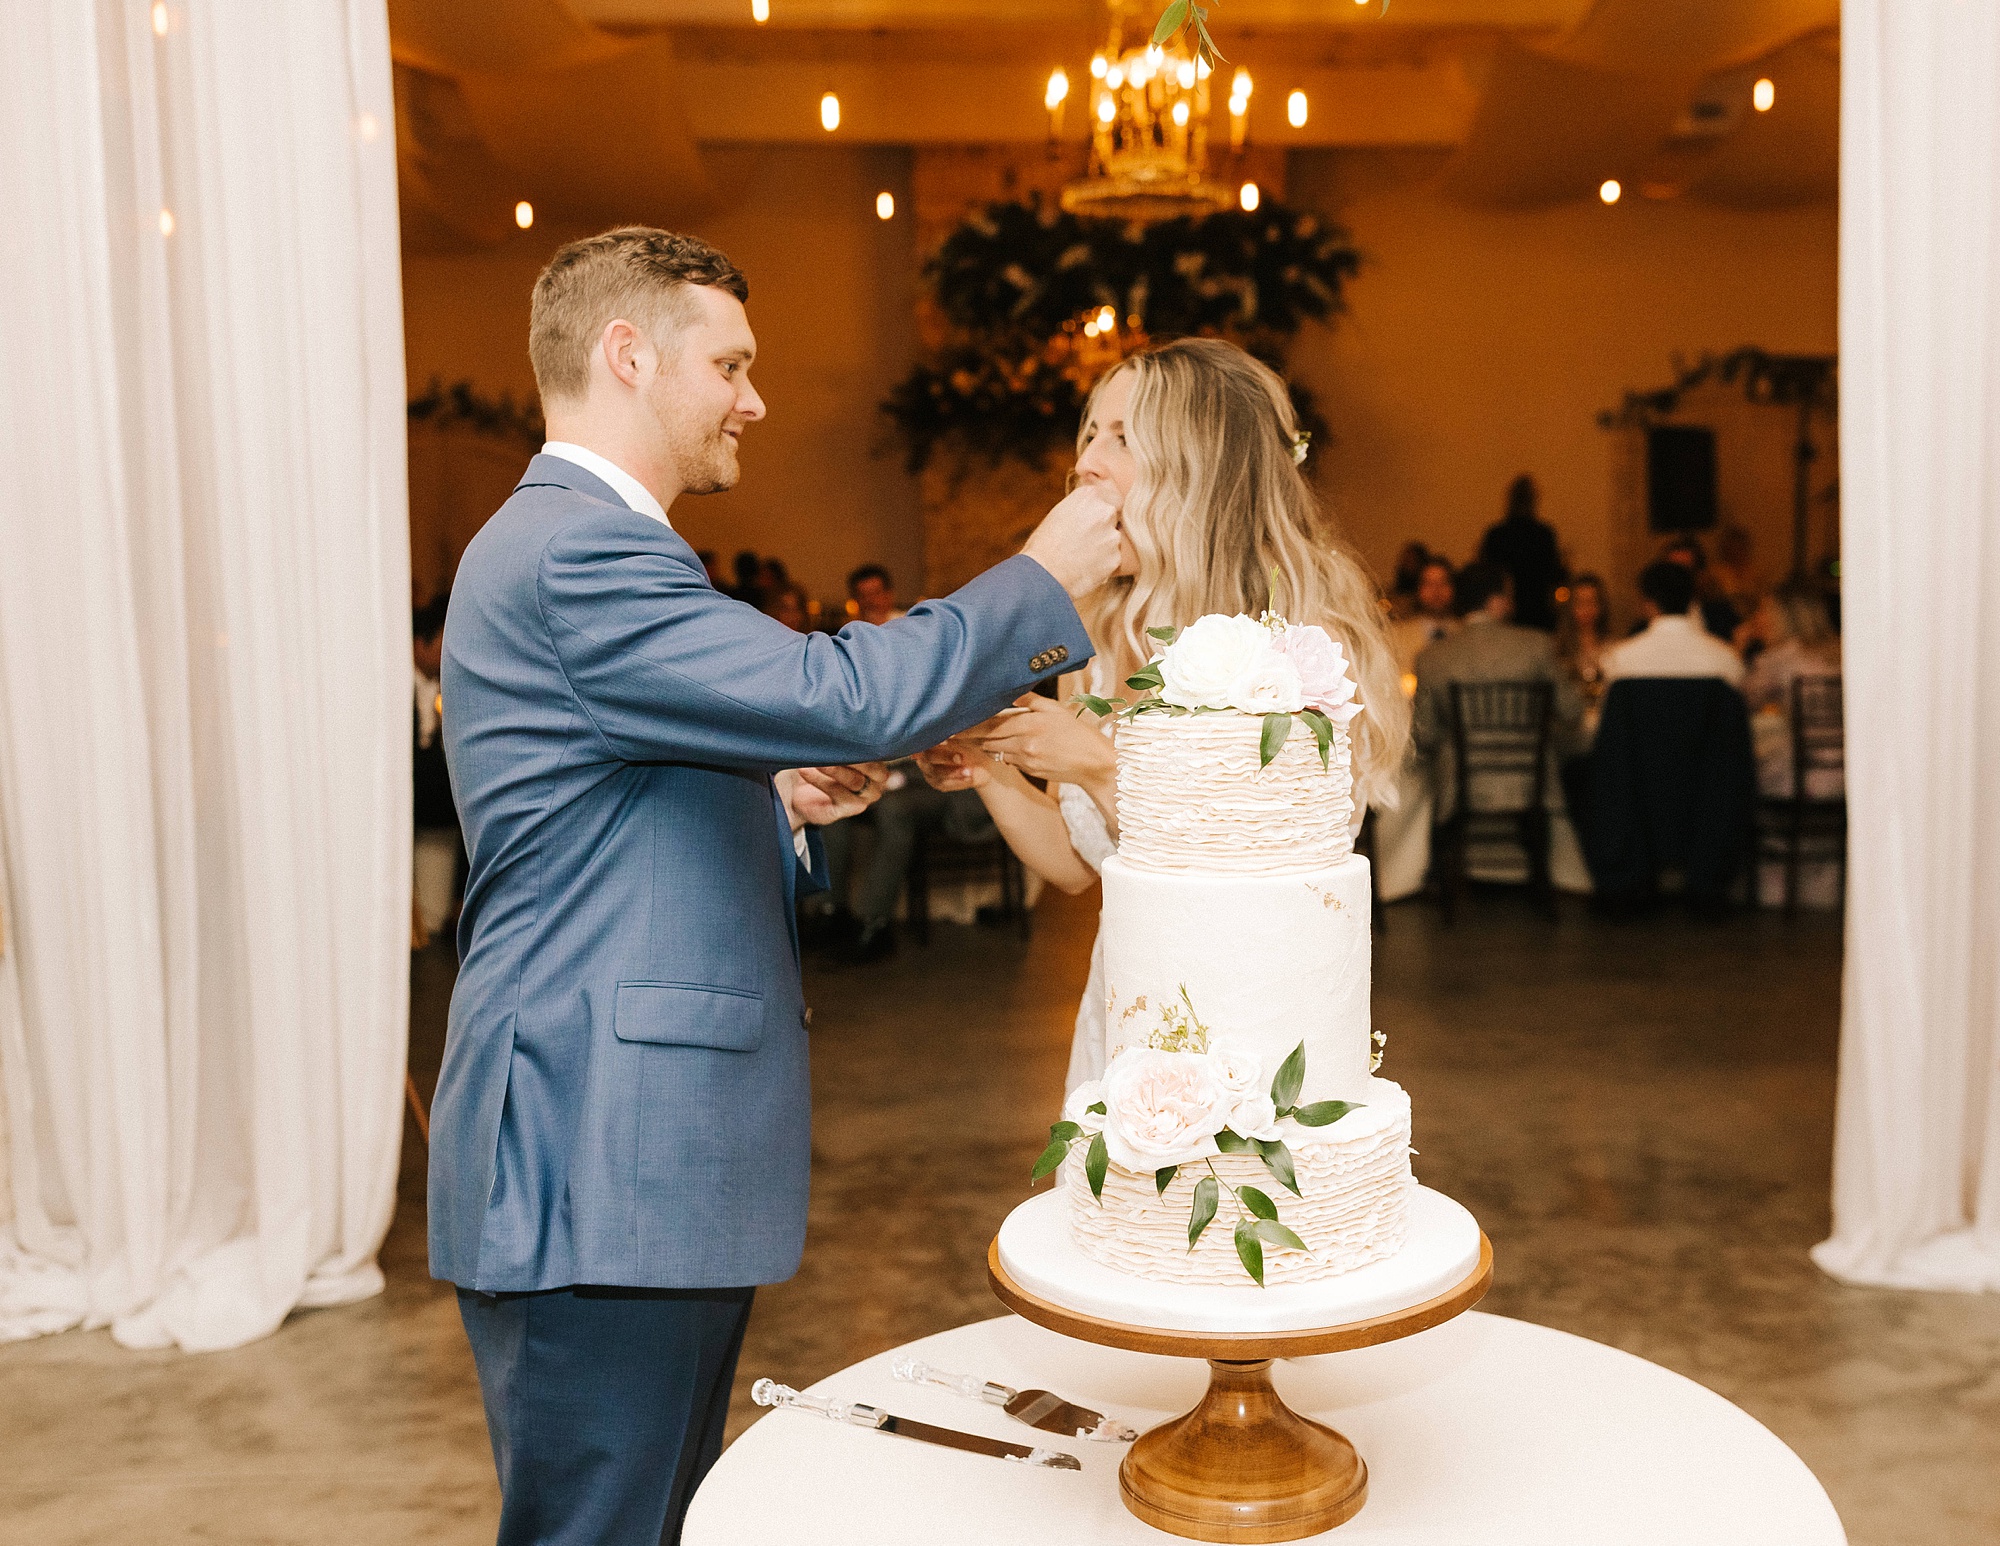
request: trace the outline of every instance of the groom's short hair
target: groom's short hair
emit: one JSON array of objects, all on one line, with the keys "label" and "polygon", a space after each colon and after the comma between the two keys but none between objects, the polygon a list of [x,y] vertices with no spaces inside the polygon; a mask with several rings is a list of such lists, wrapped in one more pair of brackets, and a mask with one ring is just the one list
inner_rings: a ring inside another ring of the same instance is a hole
[{"label": "groom's short hair", "polygon": [[633,225],[569,243],[557,251],[536,280],[531,303],[529,353],[542,400],[580,400],[588,391],[590,354],[607,323],[620,316],[644,328],[663,346],[672,330],[695,315],[684,292],[692,286],[715,287],[747,302],[748,280],[723,253],[695,237]]}]

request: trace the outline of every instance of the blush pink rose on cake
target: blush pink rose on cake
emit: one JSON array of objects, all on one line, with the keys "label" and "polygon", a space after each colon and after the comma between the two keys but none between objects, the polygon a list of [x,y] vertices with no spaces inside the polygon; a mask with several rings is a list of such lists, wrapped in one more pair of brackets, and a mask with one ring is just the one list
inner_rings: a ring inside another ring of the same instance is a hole
[{"label": "blush pink rose on cake", "polygon": [[1272,635],[1273,648],[1291,664],[1297,673],[1305,707],[1319,710],[1336,724],[1345,724],[1361,711],[1356,684],[1349,672],[1348,663],[1342,647],[1317,625],[1291,625]]}]

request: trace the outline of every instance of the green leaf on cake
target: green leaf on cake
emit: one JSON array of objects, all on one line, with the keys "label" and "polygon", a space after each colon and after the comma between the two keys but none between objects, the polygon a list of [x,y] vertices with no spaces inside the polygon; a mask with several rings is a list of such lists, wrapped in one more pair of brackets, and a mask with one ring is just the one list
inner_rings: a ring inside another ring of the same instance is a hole
[{"label": "green leaf on cake", "polygon": [[1093,1195],[1101,1202],[1102,1191],[1109,1164],[1108,1151],[1104,1136],[1101,1131],[1093,1137],[1086,1157],[1085,1170]]},{"label": "green leaf on cake", "polygon": [[1272,713],[1264,716],[1260,748],[1260,766],[1268,766],[1282,748],[1293,725],[1293,716],[1285,713]]},{"label": "green leaf on cake", "polygon": [[1177,1176],[1178,1166],[1169,1166],[1161,1168],[1155,1171],[1156,1196],[1163,1195],[1165,1191],[1172,1183]]},{"label": "green leaf on cake", "polygon": [[1077,693],[1074,700],[1094,715],[1101,718],[1110,715],[1123,703],[1123,699],[1108,699],[1089,693]]},{"label": "green leaf on cake", "polygon": [[1155,45],[1162,45],[1186,24],[1189,0],[1174,0],[1158,21],[1151,41]]},{"label": "green leaf on cake", "polygon": [[1081,1131],[1076,1123],[1061,1121],[1052,1125],[1050,1131],[1050,1141],[1035,1163],[1031,1175],[1031,1181],[1038,1181],[1056,1169],[1063,1161],[1071,1144]]},{"label": "green leaf on cake", "polygon": [[1086,1109],[1087,1114],[1102,1115],[1108,1115],[1108,1109],[1104,1102],[1100,1101],[1090,1105]]},{"label": "green leaf on cake", "polygon": [[1232,1154],[1249,1152],[1252,1147],[1250,1141],[1241,1137],[1229,1129],[1225,1128],[1214,1136],[1218,1151],[1223,1154]]},{"label": "green leaf on cake", "polygon": [[1308,1249],[1300,1237],[1292,1230],[1274,1220],[1260,1220],[1253,1226],[1256,1234],[1261,1242],[1306,1252]]},{"label": "green leaf on cake", "polygon": [[1213,1176],[1201,1178],[1195,1189],[1191,1211],[1188,1235],[1190,1252],[1194,1248],[1202,1234],[1216,1214],[1219,1203],[1219,1184]]},{"label": "green leaf on cake", "polygon": [[1332,722],[1322,711],[1311,709],[1300,710],[1299,717],[1305,720],[1314,733],[1324,768],[1330,768],[1330,754],[1333,732]]},{"label": "green leaf on cake", "polygon": [[1282,1116],[1292,1112],[1302,1088],[1305,1070],[1305,1048],[1302,1040],[1280,1066],[1273,1080],[1270,1095],[1278,1114]]},{"label": "green leaf on cake", "polygon": [[1322,1127],[1334,1124],[1354,1109],[1359,1109],[1360,1103],[1353,1103],[1337,1100],[1327,1100],[1296,1108],[1291,1113],[1295,1121],[1306,1127]]},{"label": "green leaf on cake", "polygon": [[1277,1208],[1268,1195],[1257,1188],[1249,1186],[1238,1187],[1238,1196],[1251,1213],[1260,1219],[1275,1220],[1278,1216]]},{"label": "green leaf on cake", "polygon": [[1141,692],[1161,689],[1163,681],[1158,661],[1141,668],[1127,679],[1125,685],[1132,690]]},{"label": "green leaf on cake", "polygon": [[1265,1165],[1280,1182],[1295,1195],[1303,1196],[1297,1181],[1293,1159],[1286,1145],[1280,1140],[1260,1141],[1256,1145]]},{"label": "green leaf on cake", "polygon": [[1262,1244],[1258,1234],[1259,1221],[1247,1217],[1238,1220],[1234,1233],[1234,1243],[1236,1251],[1246,1270],[1259,1287],[1264,1287],[1264,1272]]},{"label": "green leaf on cake", "polygon": [[1179,629],[1173,626],[1164,626],[1146,629],[1147,636],[1163,642],[1170,643],[1176,639]]}]

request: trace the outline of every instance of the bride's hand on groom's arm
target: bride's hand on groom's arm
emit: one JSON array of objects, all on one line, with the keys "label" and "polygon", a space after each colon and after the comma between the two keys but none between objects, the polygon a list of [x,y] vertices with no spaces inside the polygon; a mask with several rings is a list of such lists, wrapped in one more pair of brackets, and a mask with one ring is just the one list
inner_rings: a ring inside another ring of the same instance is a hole
[{"label": "bride's hand on groom's arm", "polygon": [[887,766],[880,761],[851,765],[793,769],[781,788],[795,828],[802,825],[826,825],[861,813],[878,800],[886,789]]},{"label": "bride's hand on groom's arm", "polygon": [[992,782],[992,765],[986,755],[955,737],[916,755],[916,764],[925,781],[935,790],[946,793],[980,789]]}]

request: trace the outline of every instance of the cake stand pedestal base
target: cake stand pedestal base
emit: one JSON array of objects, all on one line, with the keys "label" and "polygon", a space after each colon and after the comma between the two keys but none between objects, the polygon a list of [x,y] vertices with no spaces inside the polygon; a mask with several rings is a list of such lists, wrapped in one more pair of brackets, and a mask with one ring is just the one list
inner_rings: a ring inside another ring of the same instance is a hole
[{"label": "cake stand pedestal base", "polygon": [[1135,1440],[1120,1468],[1121,1495],[1129,1510],[1144,1522],[1169,1533],[1203,1541],[1257,1543],[1290,1541],[1327,1531],[1358,1513],[1367,1496],[1367,1469],[1351,1443],[1334,1430],[1291,1411],[1278,1396],[1270,1379],[1271,1359],[1245,1361],[1210,1359],[1210,1382],[1197,1408]]},{"label": "cake stand pedestal base", "polygon": [[1367,1499],[1367,1467],[1346,1437],[1287,1408],[1271,1382],[1272,1360],[1342,1351],[1399,1339],[1445,1322],[1475,1305],[1492,1282],[1492,1246],[1481,1234],[1478,1264],[1461,1282],[1424,1302],[1358,1321],[1293,1331],[1237,1333],[1193,1332],[1122,1324],[1071,1309],[1020,1287],[1001,1263],[997,1238],[989,1249],[989,1281],[999,1299],[1023,1318],[1076,1339],[1140,1352],[1205,1358],[1211,1370],[1207,1391],[1194,1409],[1136,1439],[1120,1468],[1121,1495],[1128,1509],[1147,1524],[1182,1537],[1211,1542],[1262,1543],[1293,1541],[1324,1532],[1356,1515]]}]

